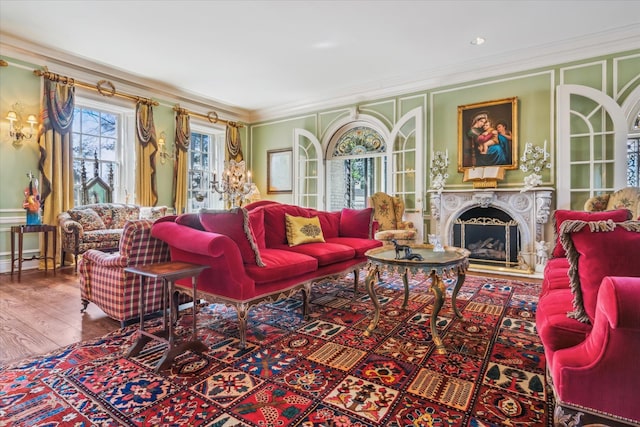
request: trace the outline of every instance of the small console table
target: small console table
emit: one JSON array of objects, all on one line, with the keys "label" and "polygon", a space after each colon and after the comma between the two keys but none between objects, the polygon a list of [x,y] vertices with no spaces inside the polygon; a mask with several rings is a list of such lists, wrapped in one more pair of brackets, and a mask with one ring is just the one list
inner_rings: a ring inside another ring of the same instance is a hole
[{"label": "small console table", "polygon": [[[42,225],[27,225],[11,226],[11,276],[13,276],[16,260],[18,263],[18,281],[21,281],[22,262],[25,261],[37,259],[41,259],[45,261],[45,272],[48,272],[48,261],[49,259],[53,260],[53,268],[54,276],[56,267],[55,262],[55,255],[57,252],[57,226],[41,224]],[[34,256],[30,258],[23,258],[23,237],[25,233],[44,233],[44,255],[39,256]],[[48,256],[49,233],[53,233],[53,256]],[[15,255],[15,239],[16,233],[18,236],[18,256]]]},{"label": "small console table", "polygon": [[[166,343],[168,347],[163,356],[158,362],[155,369],[157,372],[170,367],[175,357],[189,350],[199,353],[206,351],[208,347],[198,340],[196,323],[197,277],[201,271],[209,267],[178,261],[172,261],[163,263],[151,264],[125,268],[126,271],[140,276],[139,303],[140,316],[139,337],[129,350],[126,356],[134,356],[140,353],[148,341],[155,340]],[[176,346],[176,338],[173,327],[174,320],[172,315],[167,316],[167,311],[172,311],[177,301],[174,301],[175,281],[191,276],[192,280],[193,303],[194,305],[193,314],[192,335],[190,340],[185,340]],[[145,315],[144,298],[145,279],[161,279],[163,286],[163,330],[158,335],[144,330],[144,319]]]}]

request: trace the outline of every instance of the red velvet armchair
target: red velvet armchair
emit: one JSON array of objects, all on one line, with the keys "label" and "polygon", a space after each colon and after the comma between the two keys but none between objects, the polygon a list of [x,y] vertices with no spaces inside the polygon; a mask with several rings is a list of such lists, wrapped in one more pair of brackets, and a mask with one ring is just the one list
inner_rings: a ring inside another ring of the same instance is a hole
[{"label": "red velvet armchair", "polygon": [[640,242],[640,221],[628,221],[629,210],[597,212],[556,211],[554,217],[560,241],[554,250],[554,255],[545,268],[542,292],[539,299],[536,315],[536,327],[544,347],[548,375],[555,394],[556,408],[554,416],[556,425],[640,425],[640,407],[637,390],[640,379],[638,356],[640,352]]}]

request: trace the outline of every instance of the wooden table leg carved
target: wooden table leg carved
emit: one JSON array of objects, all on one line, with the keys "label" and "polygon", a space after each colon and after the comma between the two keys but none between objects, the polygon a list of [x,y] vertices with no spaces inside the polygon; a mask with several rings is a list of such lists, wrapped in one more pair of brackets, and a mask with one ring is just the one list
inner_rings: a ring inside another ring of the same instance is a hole
[{"label": "wooden table leg carved", "polygon": [[445,302],[446,292],[446,287],[442,276],[456,275],[456,283],[451,296],[452,310],[459,319],[463,317],[456,304],[457,295],[465,280],[468,266],[468,250],[452,247],[447,247],[445,252],[434,252],[431,245],[417,245],[412,248],[420,251],[422,259],[416,261],[395,258],[393,252],[385,248],[380,248],[369,251],[366,254],[370,261],[368,265],[369,269],[365,279],[366,288],[374,308],[373,317],[363,334],[369,337],[378,325],[380,318],[380,304],[376,295],[374,285],[376,277],[380,277],[380,267],[386,269],[390,267],[396,270],[402,269],[401,275],[404,287],[404,297],[402,307],[405,311],[408,307],[409,293],[409,272],[422,271],[429,274],[431,281],[430,289],[434,296],[434,303],[430,318],[430,331],[438,354],[446,354],[446,349],[436,327],[438,314]]}]

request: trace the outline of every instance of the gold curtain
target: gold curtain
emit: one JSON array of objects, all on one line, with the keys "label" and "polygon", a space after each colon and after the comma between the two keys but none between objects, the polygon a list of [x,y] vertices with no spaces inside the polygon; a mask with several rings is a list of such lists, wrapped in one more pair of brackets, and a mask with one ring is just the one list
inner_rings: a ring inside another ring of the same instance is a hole
[{"label": "gold curtain", "polygon": [[[43,208],[43,224],[57,224],[57,218],[60,213],[72,208],[74,203],[73,153],[72,149],[71,128],[73,118],[75,87],[58,83],[45,79],[40,114],[40,121],[41,125],[38,135],[38,143],[40,152],[39,169],[42,179],[42,188],[41,193]],[[55,256],[51,243],[48,248],[50,252],[47,256]],[[43,245],[41,241],[41,251]]]},{"label": "gold curtain", "polygon": [[243,155],[241,147],[241,142],[239,130],[236,124],[229,121],[226,128],[225,140],[226,144],[226,148],[228,160],[233,160],[239,162],[243,160]]},{"label": "gold curtain", "polygon": [[175,212],[178,214],[185,212],[187,201],[187,193],[189,185],[187,174],[188,162],[187,156],[189,148],[191,131],[190,130],[190,118],[188,112],[182,109],[176,109],[176,132],[175,137],[176,157],[174,163],[174,177],[173,181],[174,185],[173,191]]},{"label": "gold curtain", "polygon": [[136,105],[136,135],[137,139],[136,150],[136,204],[143,206],[156,206],[158,199],[156,169],[156,163],[157,143],[153,115],[153,108],[151,104],[139,100]]}]

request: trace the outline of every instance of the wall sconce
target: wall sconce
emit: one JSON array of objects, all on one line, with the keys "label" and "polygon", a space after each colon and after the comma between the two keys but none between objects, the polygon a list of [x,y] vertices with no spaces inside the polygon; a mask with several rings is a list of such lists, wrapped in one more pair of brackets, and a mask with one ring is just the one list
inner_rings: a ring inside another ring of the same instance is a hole
[{"label": "wall sconce", "polygon": [[[22,145],[22,141],[25,139],[30,140],[34,134],[34,127],[38,122],[34,114],[29,114],[27,117],[26,122],[23,121],[23,106],[18,102],[12,106],[13,109],[8,112],[6,118],[10,123],[9,133],[13,139],[13,145],[17,147]],[[29,130],[24,130],[27,124],[29,125]]]},{"label": "wall sconce", "polygon": [[158,148],[160,159],[161,164],[165,164],[167,160],[167,159],[172,158],[174,157],[172,153],[167,152],[166,147],[166,135],[164,131],[162,131],[159,136],[158,139]]}]

